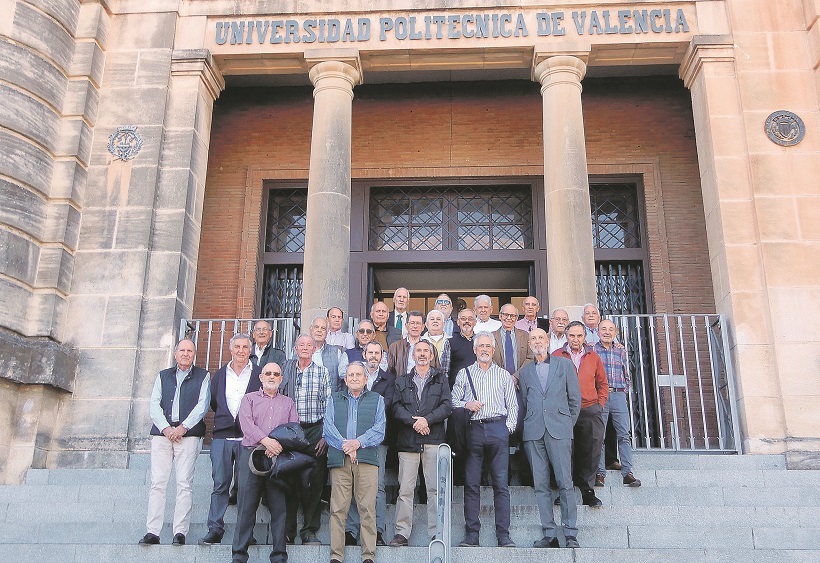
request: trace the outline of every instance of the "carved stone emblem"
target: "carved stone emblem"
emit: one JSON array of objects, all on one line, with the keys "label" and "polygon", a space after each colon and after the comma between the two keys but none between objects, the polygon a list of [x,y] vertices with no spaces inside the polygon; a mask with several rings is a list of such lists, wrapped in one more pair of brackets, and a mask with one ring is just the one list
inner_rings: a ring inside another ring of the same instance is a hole
[{"label": "carved stone emblem", "polygon": [[794,113],[784,110],[773,112],[766,120],[765,125],[765,130],[767,135],[772,142],[782,146],[793,146],[801,142],[805,134],[805,127],[804,123],[800,117]]},{"label": "carved stone emblem", "polygon": [[116,158],[125,161],[133,159],[138,153],[143,145],[143,141],[141,137],[137,132],[137,127],[132,125],[119,126],[116,131],[109,136],[108,151]]}]

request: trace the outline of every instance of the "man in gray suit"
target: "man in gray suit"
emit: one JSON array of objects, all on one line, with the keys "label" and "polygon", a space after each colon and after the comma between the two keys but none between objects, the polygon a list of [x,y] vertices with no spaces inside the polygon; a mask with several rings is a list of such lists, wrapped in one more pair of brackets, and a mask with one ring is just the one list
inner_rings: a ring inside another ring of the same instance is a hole
[{"label": "man in gray suit", "polygon": [[525,414],[523,433],[524,446],[533,472],[535,493],[540,515],[544,538],[533,543],[536,548],[559,547],[550,486],[550,468],[552,468],[558,488],[561,511],[562,525],[567,547],[580,547],[577,538],[577,509],[574,495],[571,465],[571,456],[574,425],[580,412],[581,396],[578,378],[573,363],[565,358],[549,355],[549,337],[543,329],[535,328],[529,334],[529,344],[536,361],[523,366],[519,373],[519,381]]}]

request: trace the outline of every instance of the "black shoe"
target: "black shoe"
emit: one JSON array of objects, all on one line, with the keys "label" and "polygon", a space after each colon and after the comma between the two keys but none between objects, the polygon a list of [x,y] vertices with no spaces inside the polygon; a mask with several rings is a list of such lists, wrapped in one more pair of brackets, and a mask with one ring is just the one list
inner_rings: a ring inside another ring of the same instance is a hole
[{"label": "black shoe", "polygon": [[315,532],[308,532],[302,536],[302,545],[321,545],[321,543],[316,536]]},{"label": "black shoe", "polygon": [[286,542],[286,544],[292,545],[295,544],[295,538],[292,536],[287,535],[285,536]]},{"label": "black shoe", "polygon": [[253,536],[252,536],[249,542],[249,545],[258,545],[258,543],[255,537]]},{"label": "black shoe", "polygon": [[458,547],[479,547],[479,542],[478,537],[474,536],[467,536],[459,543]]},{"label": "black shoe", "polygon": [[232,506],[237,504],[237,495],[233,493],[229,495],[228,504]]},{"label": "black shoe", "polygon": [[156,545],[160,543],[160,538],[155,534],[149,532],[144,535],[144,537],[139,540],[138,545]]},{"label": "black shoe", "polygon": [[186,544],[186,540],[185,535],[181,533],[176,533],[173,538],[172,545],[178,546],[182,546]]},{"label": "black shoe", "polygon": [[199,540],[199,545],[206,545],[221,544],[222,539],[222,535],[214,531],[209,531],[203,538]]},{"label": "black shoe", "polygon": [[533,545],[534,548],[559,548],[560,546],[558,539],[555,537],[551,538],[545,537],[540,540],[534,542]]},{"label": "black shoe", "polygon": [[575,536],[565,536],[566,546],[568,548],[579,548],[580,546]]},{"label": "black shoe", "polygon": [[601,507],[603,502],[591,491],[582,495],[582,504],[592,507]]},{"label": "black shoe", "polygon": [[386,544],[383,538],[383,536],[381,532],[377,532],[376,541],[376,545],[379,546],[385,546]]},{"label": "black shoe", "polygon": [[355,546],[359,543],[358,542],[357,538],[351,532],[347,531],[346,533],[345,531],[345,546]]},{"label": "black shoe", "polygon": [[512,541],[510,537],[509,536],[507,537],[498,539],[498,546],[501,547],[508,548],[512,548],[516,547],[516,544]]}]

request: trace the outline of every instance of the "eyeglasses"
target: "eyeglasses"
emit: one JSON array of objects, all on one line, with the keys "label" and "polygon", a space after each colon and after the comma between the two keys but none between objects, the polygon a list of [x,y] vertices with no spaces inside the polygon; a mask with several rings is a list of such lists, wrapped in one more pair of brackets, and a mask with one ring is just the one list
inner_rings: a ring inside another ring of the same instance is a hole
[{"label": "eyeglasses", "polygon": [[437,305],[451,304],[451,300],[439,299],[435,301]]},{"label": "eyeglasses", "polygon": [[260,333],[271,332],[272,330],[268,328],[256,328],[258,329],[254,329],[253,332],[258,333]]},{"label": "eyeglasses", "polygon": [[374,333],[374,330],[372,329],[358,329],[357,332],[361,334],[370,334]]},{"label": "eyeglasses", "polygon": [[508,313],[500,313],[499,316],[501,318],[516,318],[517,316],[516,314]]},{"label": "eyeglasses", "polygon": [[269,371],[265,371],[264,370],[263,375],[277,377],[281,377],[283,373],[279,372]]}]

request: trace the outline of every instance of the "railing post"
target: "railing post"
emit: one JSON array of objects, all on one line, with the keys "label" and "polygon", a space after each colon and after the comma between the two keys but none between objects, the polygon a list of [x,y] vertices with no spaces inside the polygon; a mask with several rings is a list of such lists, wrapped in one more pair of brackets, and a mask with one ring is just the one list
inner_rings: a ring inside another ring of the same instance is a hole
[{"label": "railing post", "polygon": [[742,453],[742,443],[740,437],[740,428],[739,419],[737,411],[737,402],[735,386],[735,382],[732,359],[729,354],[728,324],[725,315],[719,315],[719,320],[721,329],[722,353],[726,374],[729,399],[729,404],[731,409],[733,446],[738,453]]},{"label": "railing post", "polygon": [[437,486],[436,537],[429,543],[428,554],[428,563],[450,563],[451,526],[452,482],[452,450],[448,444],[444,443],[437,448]]}]

